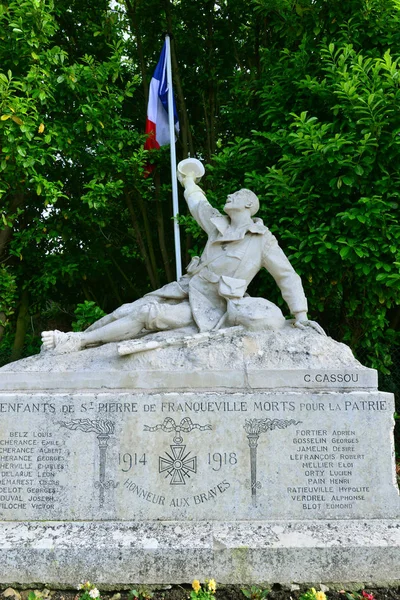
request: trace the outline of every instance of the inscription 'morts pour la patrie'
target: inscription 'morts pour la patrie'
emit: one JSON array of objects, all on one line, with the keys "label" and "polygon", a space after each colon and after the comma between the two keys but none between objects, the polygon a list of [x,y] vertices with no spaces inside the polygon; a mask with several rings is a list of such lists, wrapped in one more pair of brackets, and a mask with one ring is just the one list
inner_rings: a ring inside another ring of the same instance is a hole
[{"label": "inscription 'morts pour la patrie'", "polygon": [[267,412],[292,412],[300,410],[301,412],[360,411],[388,411],[388,403],[387,399],[372,399],[354,398],[338,402],[332,401],[330,396],[321,401],[311,400],[305,394],[300,404],[283,397],[279,400],[261,399],[258,393],[255,399],[218,401],[214,400],[183,400],[166,401],[162,395],[158,402],[106,401],[83,401],[79,400],[67,403],[63,402],[59,404],[48,401],[44,402],[20,401],[13,402],[9,401],[0,402],[0,413],[5,415],[22,414],[34,415],[47,414],[57,414],[61,413],[65,416],[80,413],[84,418],[89,413],[97,414],[106,413],[111,415],[128,414],[152,413],[158,411],[165,413],[214,413],[233,413],[262,411]]},{"label": "inscription 'morts pour la patrie'", "polygon": [[[125,519],[225,518],[227,504],[234,519],[262,519],[283,516],[297,519],[362,516],[373,507],[375,517],[386,512],[393,484],[382,478],[382,456],[378,464],[371,449],[377,434],[376,424],[381,421],[390,422],[392,416],[387,396],[355,392],[328,394],[248,393],[193,393],[122,394],[102,393],[81,395],[43,396],[31,402],[4,400],[0,446],[0,514],[7,519],[25,519],[92,518],[95,514],[100,518]],[[374,428],[368,428],[373,416]],[[366,426],[369,432],[368,440],[365,435]]]}]

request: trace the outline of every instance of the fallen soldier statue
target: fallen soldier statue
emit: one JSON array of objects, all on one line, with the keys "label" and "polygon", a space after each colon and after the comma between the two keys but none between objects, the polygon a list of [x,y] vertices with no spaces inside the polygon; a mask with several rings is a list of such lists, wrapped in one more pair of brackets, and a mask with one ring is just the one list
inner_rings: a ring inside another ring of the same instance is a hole
[{"label": "fallen soldier statue", "polygon": [[209,237],[201,257],[194,257],[181,278],[131,303],[125,304],[96,322],[83,332],[46,331],[42,333],[43,350],[51,350],[55,353],[66,353],[81,350],[89,346],[131,340],[146,333],[182,329],[195,325],[196,333],[216,331],[222,328],[241,326],[250,330],[279,329],[285,325],[285,319],[279,307],[263,298],[254,298],[245,294],[248,286],[261,268],[265,268],[273,277],[294,318],[293,326],[300,329],[310,327],[320,334],[325,335],[321,327],[307,318],[307,303],[300,277],[294,270],[274,236],[259,218],[254,217],[259,208],[259,200],[253,192],[247,189],[242,189],[228,196],[224,208],[224,216],[208,202],[202,189],[197,185],[204,171],[202,164],[195,159],[187,159],[178,164],[178,178],[185,190],[184,195],[190,212]]}]

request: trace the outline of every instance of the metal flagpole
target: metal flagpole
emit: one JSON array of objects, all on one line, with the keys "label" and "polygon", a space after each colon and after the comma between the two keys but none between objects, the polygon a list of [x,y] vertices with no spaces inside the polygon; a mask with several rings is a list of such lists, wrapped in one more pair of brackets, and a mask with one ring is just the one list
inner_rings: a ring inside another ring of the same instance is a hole
[{"label": "metal flagpole", "polygon": [[179,215],[178,194],[177,178],[176,173],[176,159],[175,138],[174,115],[173,93],[171,60],[170,43],[170,37],[167,33],[165,37],[166,45],[167,71],[168,97],[168,113],[169,123],[170,145],[171,178],[172,180],[172,197],[173,205],[174,227],[175,254],[176,266],[176,275],[178,280],[182,275],[181,249],[180,242],[180,231],[178,222],[176,217]]}]

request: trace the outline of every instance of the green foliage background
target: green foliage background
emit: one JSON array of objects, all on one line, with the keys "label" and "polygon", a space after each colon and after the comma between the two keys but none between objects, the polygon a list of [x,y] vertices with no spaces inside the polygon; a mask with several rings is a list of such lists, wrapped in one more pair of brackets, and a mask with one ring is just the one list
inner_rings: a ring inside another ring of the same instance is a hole
[{"label": "green foliage background", "polygon": [[[260,215],[275,234],[303,280],[310,307],[310,317],[320,322],[330,335],[349,344],[365,363],[389,374],[398,345],[400,321],[399,185],[400,165],[400,6],[398,0],[296,0],[146,0],[126,0],[110,7],[107,1],[0,1],[0,355],[2,364],[38,350],[38,332],[49,328],[70,329],[73,322],[82,324],[175,278],[168,147],[147,156],[143,148],[148,85],[161,48],[163,30],[173,32],[173,66],[181,132],[178,144],[178,159],[196,155],[207,163],[204,184],[211,201],[220,208],[227,193],[246,185],[261,197]],[[203,245],[204,238],[182,203],[183,251],[186,260]],[[282,303],[278,290],[266,272],[252,284],[251,293]],[[145,180],[142,172],[148,159],[157,166],[153,175]]]}]

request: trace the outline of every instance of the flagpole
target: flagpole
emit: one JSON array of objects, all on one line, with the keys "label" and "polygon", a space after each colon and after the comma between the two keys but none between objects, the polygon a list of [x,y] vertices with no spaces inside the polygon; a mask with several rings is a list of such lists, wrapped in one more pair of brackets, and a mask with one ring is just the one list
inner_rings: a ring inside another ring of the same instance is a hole
[{"label": "flagpole", "polygon": [[167,73],[168,93],[168,116],[169,124],[170,146],[171,179],[172,181],[172,198],[174,222],[175,259],[176,263],[176,276],[178,280],[182,275],[181,247],[180,242],[180,230],[177,218],[179,214],[178,191],[176,169],[175,129],[174,124],[174,109],[173,96],[172,73],[171,60],[170,41],[170,37],[167,33],[165,37],[166,45]]}]

